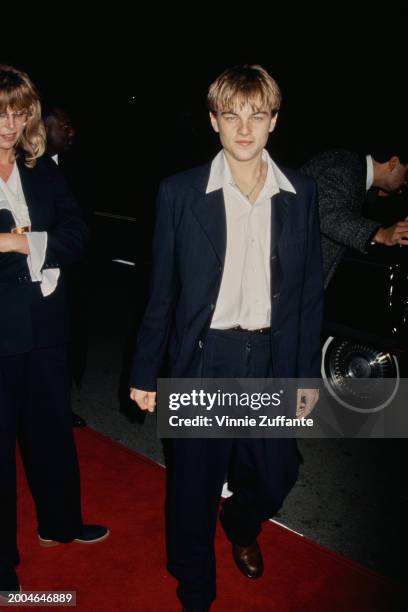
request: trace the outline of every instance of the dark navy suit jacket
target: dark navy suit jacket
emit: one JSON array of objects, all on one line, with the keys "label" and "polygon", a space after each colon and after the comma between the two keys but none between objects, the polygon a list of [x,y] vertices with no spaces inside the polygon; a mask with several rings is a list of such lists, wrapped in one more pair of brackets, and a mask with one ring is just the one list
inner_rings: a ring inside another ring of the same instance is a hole
[{"label": "dark navy suit jacket", "polygon": [[[0,355],[8,355],[22,353],[37,347],[52,346],[68,340],[68,318],[63,279],[59,279],[57,288],[51,295],[44,297],[41,292],[39,283],[30,282],[26,255],[15,253],[0,253]],[[85,251],[88,239],[88,231],[80,210],[56,164],[46,156],[41,157],[34,168],[27,168],[21,154],[17,159],[22,185],[30,216],[33,231],[48,231],[46,256],[43,268],[59,267],[79,260]],[[11,213],[5,210],[0,210],[0,232],[9,232],[14,223]]]},{"label": "dark navy suit jacket", "polygon": [[[131,386],[148,391],[154,390],[167,350],[169,354],[170,377],[201,377],[203,351],[221,283],[226,246],[226,216],[222,189],[206,194],[211,164],[175,175],[161,182],[158,198],[156,224],[153,248],[153,268],[150,299],[139,331],[130,380]],[[312,378],[320,377],[320,332],[322,316],[322,271],[319,224],[314,181],[294,171],[283,170],[296,190],[296,194],[282,190],[271,199],[271,251],[270,256],[271,278],[271,343],[274,375],[283,378],[299,377]]]}]

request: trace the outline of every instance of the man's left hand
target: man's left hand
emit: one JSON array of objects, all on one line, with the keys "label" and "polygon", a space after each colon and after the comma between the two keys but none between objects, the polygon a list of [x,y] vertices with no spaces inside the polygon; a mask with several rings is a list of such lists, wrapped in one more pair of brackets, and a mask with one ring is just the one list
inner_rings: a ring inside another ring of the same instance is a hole
[{"label": "man's left hand", "polygon": [[308,416],[312,411],[319,399],[319,389],[297,389],[297,402],[296,417],[300,418]]}]

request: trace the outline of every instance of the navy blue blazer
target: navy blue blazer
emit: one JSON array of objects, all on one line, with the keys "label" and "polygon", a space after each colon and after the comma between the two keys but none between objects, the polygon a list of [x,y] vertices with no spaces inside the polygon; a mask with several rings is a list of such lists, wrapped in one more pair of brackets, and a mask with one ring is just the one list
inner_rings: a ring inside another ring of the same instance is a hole
[{"label": "navy blue blazer", "polygon": [[[52,346],[67,341],[69,332],[67,309],[63,279],[60,277],[57,288],[51,295],[44,297],[41,292],[39,283],[31,282],[28,268],[26,255],[15,253],[0,253],[0,355],[8,355],[26,352],[36,347]],[[29,212],[33,231],[48,231],[48,239],[44,268],[58,267],[78,261],[85,252],[88,240],[88,231],[80,210],[56,164],[47,155],[39,158],[34,168],[27,168],[21,154],[17,159],[22,185]],[[3,209],[0,213],[0,232],[9,232],[14,223],[11,213]]]},{"label": "navy blue blazer", "polygon": [[[226,216],[222,189],[206,194],[211,163],[176,175],[164,180],[160,186],[157,203],[157,213],[153,247],[153,267],[150,297],[138,335],[130,380],[130,386],[153,392],[167,351],[169,355],[170,377],[201,377],[203,351],[221,283],[226,246]],[[320,335],[322,316],[323,288],[319,222],[314,181],[297,172],[284,169],[284,173],[295,188],[296,194],[282,190],[271,199],[271,251],[270,255],[271,277],[271,342],[274,376],[285,378],[299,377],[312,378],[320,377]]]}]

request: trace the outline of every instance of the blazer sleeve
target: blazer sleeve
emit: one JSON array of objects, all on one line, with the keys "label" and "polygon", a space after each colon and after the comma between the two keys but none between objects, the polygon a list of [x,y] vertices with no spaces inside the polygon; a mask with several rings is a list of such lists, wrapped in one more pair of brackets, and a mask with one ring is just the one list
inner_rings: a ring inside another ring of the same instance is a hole
[{"label": "blazer sleeve", "polygon": [[[353,178],[348,176],[347,168],[339,166],[329,168],[316,177],[318,192],[320,222],[322,234],[342,245],[353,248],[365,253],[368,241],[381,225],[377,222],[363,217],[360,211],[353,208],[353,195],[352,190]],[[361,208],[363,201],[359,202]]]},{"label": "blazer sleeve", "polygon": [[175,261],[175,234],[174,209],[165,183],[161,183],[157,197],[156,220],[153,242],[153,261],[149,300],[138,334],[131,372],[130,386],[146,391],[155,391],[160,370],[162,366],[166,353],[168,339],[173,317],[174,309],[179,289],[179,284]]},{"label": "blazer sleeve", "polygon": [[70,190],[61,172],[52,160],[46,160],[46,174],[50,189],[53,202],[55,215],[52,224],[47,230],[48,238],[43,269],[59,267],[76,262],[82,258],[86,251],[89,237],[89,231],[81,210]]},{"label": "blazer sleeve", "polygon": [[[9,252],[7,253],[0,253],[0,283],[12,281],[18,276],[27,272],[26,256],[22,254],[13,252]],[[10,232],[15,223],[14,219],[10,211],[3,208],[0,212],[0,232],[4,232],[6,233]]]},{"label": "blazer sleeve", "polygon": [[321,335],[323,316],[323,276],[319,221],[318,210],[315,185],[313,186],[308,215],[307,241],[300,314],[297,374],[299,378],[321,378]]}]

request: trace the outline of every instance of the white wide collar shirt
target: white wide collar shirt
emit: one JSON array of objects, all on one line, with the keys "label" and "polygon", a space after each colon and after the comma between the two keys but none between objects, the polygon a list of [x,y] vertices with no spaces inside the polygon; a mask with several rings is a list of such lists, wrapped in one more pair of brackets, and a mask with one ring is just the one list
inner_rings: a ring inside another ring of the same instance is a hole
[{"label": "white wide collar shirt", "polygon": [[263,160],[267,162],[267,173],[264,185],[255,202],[252,205],[235,184],[224,152],[222,149],[212,162],[206,194],[222,188],[225,204],[227,232],[226,251],[223,273],[220,289],[211,324],[212,329],[226,329],[238,326],[249,330],[269,327],[271,323],[271,289],[270,266],[271,231],[271,198],[282,189],[296,194],[294,187],[273,161],[266,150],[262,151]]}]

